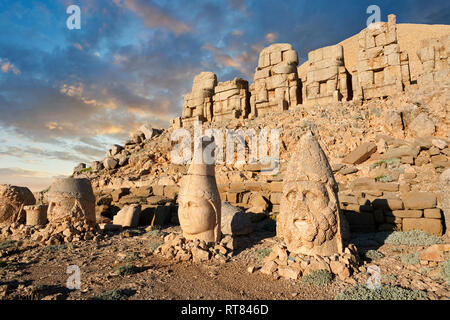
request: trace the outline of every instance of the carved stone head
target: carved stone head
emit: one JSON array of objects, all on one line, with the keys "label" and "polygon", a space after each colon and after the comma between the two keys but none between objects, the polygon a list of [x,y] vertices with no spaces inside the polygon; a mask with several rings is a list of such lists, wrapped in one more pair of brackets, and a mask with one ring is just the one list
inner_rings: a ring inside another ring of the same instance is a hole
[{"label": "carved stone head", "polygon": [[95,211],[95,198],[89,178],[61,178],[55,180],[52,184],[48,193],[48,197],[49,205],[47,215],[49,222],[53,222],[69,218],[71,214],[83,216],[75,218],[84,218],[87,222],[94,223],[96,222]]},{"label": "carved stone head", "polygon": [[330,166],[326,157],[318,142],[312,133],[307,133],[301,139],[296,150],[292,156],[285,173],[283,191],[280,207],[280,213],[277,219],[277,235],[285,241],[288,247],[289,251],[300,254],[314,255],[316,254],[325,256],[342,252],[342,242],[340,216],[337,194],[337,185]]},{"label": "carved stone head", "polygon": [[178,215],[185,239],[198,239],[209,243],[214,242],[219,242],[221,237],[221,232],[220,228],[221,222],[221,201],[217,186],[215,177],[214,164],[202,164],[195,156],[186,176],[182,177],[178,200],[179,204]]}]

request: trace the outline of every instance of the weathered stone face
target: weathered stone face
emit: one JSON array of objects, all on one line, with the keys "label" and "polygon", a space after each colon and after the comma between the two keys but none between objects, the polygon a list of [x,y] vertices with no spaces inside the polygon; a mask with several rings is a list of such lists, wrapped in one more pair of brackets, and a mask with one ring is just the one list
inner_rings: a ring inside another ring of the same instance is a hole
[{"label": "weathered stone face", "polygon": [[316,254],[326,256],[342,252],[342,241],[340,215],[337,196],[337,185],[330,166],[324,153],[314,136],[310,132],[302,137],[289,163],[285,174],[283,190],[280,207],[280,213],[277,219],[277,235],[286,242],[289,251],[297,253],[312,255]]},{"label": "weathered stone face", "polygon": [[17,222],[25,223],[25,214],[24,206],[33,205],[36,203],[35,197],[29,189],[25,187],[20,187],[9,185],[0,185],[0,224],[9,224]]},{"label": "weathered stone face", "polygon": [[178,214],[180,225],[183,231],[183,234],[186,239],[198,239],[207,242],[219,242],[221,237],[221,201],[216,182],[214,168],[214,164],[202,164],[198,157],[194,156],[193,162],[190,167],[187,175],[182,178],[178,200],[179,205]]},{"label": "weathered stone face", "polygon": [[60,179],[56,179],[51,186],[48,195],[49,206],[48,208],[47,217],[49,222],[55,222],[66,219],[70,219],[72,214],[81,215],[75,218],[83,218],[89,222],[94,223],[96,222],[95,213],[95,198],[90,181],[89,179],[83,178],[62,178]]}]

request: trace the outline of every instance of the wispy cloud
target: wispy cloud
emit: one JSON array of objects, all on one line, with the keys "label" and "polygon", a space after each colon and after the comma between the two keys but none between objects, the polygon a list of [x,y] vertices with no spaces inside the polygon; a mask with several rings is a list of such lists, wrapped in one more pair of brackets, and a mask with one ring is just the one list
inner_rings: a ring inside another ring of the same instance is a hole
[{"label": "wispy cloud", "polygon": [[15,75],[19,75],[21,72],[17,67],[5,58],[1,58],[0,56],[0,69],[3,73],[7,73],[11,72],[15,74]]},{"label": "wispy cloud", "polygon": [[[182,34],[188,32],[190,29],[186,24],[174,18],[160,7],[150,1],[134,0],[124,0],[124,5],[129,9],[135,12],[143,21],[146,27],[151,28],[165,28],[174,32],[177,34]],[[120,4],[119,0],[115,2]]]}]

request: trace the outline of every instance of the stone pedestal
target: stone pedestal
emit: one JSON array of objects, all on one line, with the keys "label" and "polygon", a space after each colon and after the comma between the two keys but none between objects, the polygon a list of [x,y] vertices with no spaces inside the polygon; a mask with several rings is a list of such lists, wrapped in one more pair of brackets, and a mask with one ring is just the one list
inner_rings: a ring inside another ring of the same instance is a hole
[{"label": "stone pedestal", "polygon": [[48,205],[34,205],[32,206],[25,206],[24,209],[26,212],[26,225],[32,226],[36,226],[43,225],[47,224],[47,215]]}]

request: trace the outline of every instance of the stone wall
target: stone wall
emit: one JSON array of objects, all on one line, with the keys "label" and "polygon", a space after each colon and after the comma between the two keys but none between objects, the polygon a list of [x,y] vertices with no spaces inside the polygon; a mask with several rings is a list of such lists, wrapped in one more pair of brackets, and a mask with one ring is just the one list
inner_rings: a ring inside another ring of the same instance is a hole
[{"label": "stone wall", "polygon": [[290,44],[283,44],[274,44],[262,50],[260,54],[257,68],[254,77],[254,83],[250,86],[251,96],[250,101],[251,109],[250,118],[254,118],[261,115],[269,112],[286,110],[291,106],[295,106],[300,102],[299,81],[297,72],[298,58],[297,53]]},{"label": "stone wall", "polygon": [[213,121],[219,121],[227,119],[246,118],[250,111],[250,97],[248,81],[236,77],[234,80],[225,82],[219,82],[214,90],[213,103]]},{"label": "stone wall", "polygon": [[183,126],[187,126],[194,121],[212,121],[212,109],[214,90],[217,84],[217,78],[215,74],[211,72],[203,72],[195,76],[191,92],[184,97],[182,120]]},{"label": "stone wall", "polygon": [[354,70],[352,70],[353,93],[355,98],[366,100],[379,97],[391,96],[399,93],[404,90],[404,86],[410,84],[410,77],[408,53],[401,51],[397,40],[397,36],[396,15],[389,15],[387,23],[383,22],[376,23],[361,31],[359,35],[359,51],[358,62]]},{"label": "stone wall", "polygon": [[304,104],[315,103],[324,104],[344,100],[348,100],[351,95],[351,87],[350,77],[344,65],[344,54],[342,45],[336,45],[322,48],[309,52],[308,57],[308,66],[306,78],[302,79],[303,87],[302,95]]},{"label": "stone wall", "polygon": [[340,205],[350,225],[352,231],[357,232],[364,232],[387,231],[396,230],[400,231],[423,230],[428,233],[440,236],[443,234],[443,215],[441,210],[437,206],[437,194],[432,192],[399,192],[399,183],[379,183],[371,181],[366,177],[355,182],[354,185],[358,191],[341,191],[339,197]]},{"label": "stone wall", "polygon": [[418,50],[417,54],[422,64],[423,69],[418,78],[418,82],[419,86],[424,86],[433,83],[433,81],[448,81],[450,78],[450,35],[439,38],[434,38],[421,41],[420,49]]}]

